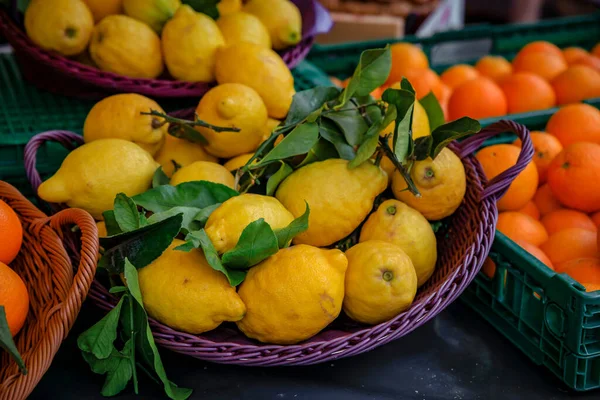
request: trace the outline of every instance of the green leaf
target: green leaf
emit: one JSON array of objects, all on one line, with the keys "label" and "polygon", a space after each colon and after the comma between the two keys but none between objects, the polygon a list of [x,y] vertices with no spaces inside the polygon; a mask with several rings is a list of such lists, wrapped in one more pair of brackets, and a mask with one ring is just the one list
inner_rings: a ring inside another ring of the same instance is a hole
[{"label": "green leaf", "polygon": [[123,193],[118,193],[114,201],[114,213],[115,219],[119,227],[122,232],[129,232],[140,228],[140,219],[137,207],[134,201]]},{"label": "green leaf", "polygon": [[134,202],[145,209],[156,213],[166,211],[174,207],[182,206],[202,209],[218,203],[222,203],[232,197],[239,195],[238,192],[224,185],[206,181],[194,181],[182,183],[174,187],[169,185],[160,186],[133,197]]},{"label": "green leaf", "polygon": [[[366,121],[369,126],[371,126],[376,123],[381,121],[385,114],[384,110],[377,104],[372,104],[365,107],[363,114]],[[356,104],[366,104],[360,102]]]},{"label": "green leaf", "polygon": [[369,94],[374,90],[384,84],[388,77],[390,72],[392,64],[390,46],[387,46],[383,49],[373,49],[364,51],[361,55],[359,63],[356,68],[352,77],[340,97],[339,102],[341,106],[345,105],[351,97],[355,95],[360,96],[365,96]]},{"label": "green leaf", "polygon": [[279,248],[283,248],[288,246],[293,238],[297,235],[307,230],[309,225],[310,207],[306,201],[306,209],[304,213],[300,216],[292,221],[287,227],[280,229],[275,230],[274,232],[277,238]]},{"label": "green leaf", "polygon": [[329,87],[319,86],[314,88],[298,92],[294,95],[290,109],[283,125],[285,126],[298,124],[306,118],[312,113],[320,109],[324,104],[336,99],[339,96],[341,89],[334,87]]},{"label": "green leaf", "polygon": [[371,158],[376,151],[380,133],[384,129],[396,118],[396,108],[392,103],[388,108],[384,117],[380,120],[369,127],[369,129],[365,135],[365,138],[358,150],[355,158],[350,161],[349,168],[355,168]]},{"label": "green leaf", "polygon": [[125,257],[129,258],[137,267],[142,268],[149,264],[161,255],[169,246],[180,231],[183,219],[183,215],[179,214],[168,218],[162,221],[146,226],[134,231],[100,239],[100,245],[106,250],[103,256],[97,265],[106,269],[110,272],[116,274],[123,272]]},{"label": "green leaf", "polygon": [[180,214],[182,215],[182,220],[181,231],[185,234],[191,231],[194,231],[202,228],[203,226],[200,222],[196,221],[196,217],[203,209],[191,207],[178,206],[162,212],[156,213],[152,215],[148,218],[148,223],[152,224],[163,221],[166,219],[174,216]]},{"label": "green leaf", "polygon": [[12,334],[11,334],[6,317],[5,309],[3,305],[0,305],[0,348],[1,348],[8,352],[8,353],[18,365],[20,370],[23,375],[27,375],[27,370],[23,360],[13,340]]},{"label": "green leaf", "polygon": [[410,154],[412,147],[412,134],[411,130],[415,98],[415,93],[405,89],[398,89],[388,88],[383,94],[382,99],[389,104],[393,104],[396,108],[397,116],[395,122],[393,146],[393,150],[399,161],[403,163]]},{"label": "green leaf", "polygon": [[194,217],[194,219],[200,226],[199,230],[200,229],[204,227],[208,219],[214,210],[215,211],[221,204],[222,203],[217,203],[210,206],[204,208],[200,210],[198,214]]},{"label": "green leaf", "polygon": [[166,393],[171,399],[178,400],[183,400],[188,398],[193,393],[191,389],[178,388],[175,384],[168,380],[166,373],[152,334],[145,309],[144,309],[141,291],[139,285],[138,274],[135,266],[126,259],[125,264],[124,273],[131,296],[135,299],[136,303],[133,312],[141,314],[141,318],[137,319],[144,322],[144,326],[139,329],[142,347],[141,351],[145,354],[145,360],[152,360],[151,364],[154,370],[162,382]]},{"label": "green leaf", "polygon": [[431,92],[419,100],[419,103],[422,105],[426,112],[428,117],[430,129],[432,131],[445,123],[445,119],[443,111],[438,101],[433,92]]},{"label": "green leaf", "polygon": [[110,356],[114,348],[114,343],[117,337],[117,331],[121,309],[124,301],[123,296],[115,307],[98,322],[78,337],[77,342],[79,349],[85,352],[93,354],[98,359],[105,359]]},{"label": "green leaf", "polygon": [[431,158],[435,158],[440,153],[442,149],[454,140],[458,139],[471,134],[478,133],[481,129],[480,123],[476,120],[467,117],[463,117],[459,119],[437,127],[431,134],[433,141],[432,145]]},{"label": "green leaf", "polygon": [[[217,252],[205,231],[202,228],[201,230],[189,233],[185,238],[187,242],[191,242],[195,248],[202,248],[207,261],[212,268],[225,274],[228,279],[231,286],[238,286],[244,279],[246,274],[244,271],[228,270],[222,263]],[[182,245],[177,247],[182,247]]]},{"label": "green leaf", "polygon": [[182,0],[182,4],[187,4],[191,6],[195,11],[206,14],[213,19],[216,20],[219,18],[219,13],[217,5],[221,0]]},{"label": "green leaf", "polygon": [[198,131],[191,126],[187,125],[171,125],[168,132],[171,135],[177,138],[187,140],[193,143],[196,143],[204,146],[209,144],[207,139]]},{"label": "green leaf", "polygon": [[417,138],[414,142],[415,146],[414,154],[417,161],[421,161],[426,159],[430,156],[432,147],[433,139],[431,135],[426,136]]},{"label": "green leaf", "polygon": [[115,215],[113,210],[107,210],[102,213],[104,219],[107,232],[107,236],[113,236],[118,234],[123,233],[116,220]]},{"label": "green leaf", "polygon": [[178,251],[189,252],[194,249],[196,248],[193,242],[191,241],[186,241],[185,243],[175,247],[174,250]]},{"label": "green leaf", "polygon": [[304,159],[296,168],[299,168],[305,165],[315,162],[322,161],[333,158],[337,158],[338,156],[337,150],[335,148],[331,143],[321,138],[315,143],[315,144],[309,151],[306,155]]},{"label": "green leaf", "polygon": [[330,112],[323,116],[324,119],[329,119],[335,123],[343,134],[348,144],[352,146],[358,146],[362,141],[364,135],[368,128],[368,126],[364,118],[359,111],[356,105],[351,101],[335,112]]},{"label": "green leaf", "polygon": [[294,156],[307,153],[318,140],[319,133],[318,124],[309,122],[299,125],[293,130],[275,147],[262,159],[254,166],[259,167]]},{"label": "green leaf", "polygon": [[124,390],[133,375],[133,371],[130,360],[130,356],[134,351],[134,343],[129,339],[125,344],[123,351],[119,352],[116,348],[112,347],[112,352],[107,358],[99,359],[90,353],[82,353],[83,357],[95,374],[107,375],[101,392],[102,395],[108,397],[115,396]]},{"label": "green leaf", "polygon": [[277,188],[282,181],[294,171],[286,162],[281,162],[281,166],[276,173],[271,176],[267,181],[266,192],[267,196],[273,196]]},{"label": "green leaf", "polygon": [[161,166],[157,168],[153,176],[152,183],[152,188],[154,188],[165,185],[169,185],[170,181],[169,177],[165,174]]},{"label": "green leaf", "polygon": [[259,263],[274,254],[279,250],[277,237],[270,226],[263,218],[254,221],[244,228],[235,247],[223,254],[221,260],[223,264],[229,268],[236,269],[247,269]]},{"label": "green leaf", "polygon": [[355,156],[355,152],[353,147],[349,145],[341,130],[337,124],[330,120],[325,118],[321,118],[319,125],[319,132],[322,138],[326,140],[334,145],[340,158],[348,160],[352,160]]}]

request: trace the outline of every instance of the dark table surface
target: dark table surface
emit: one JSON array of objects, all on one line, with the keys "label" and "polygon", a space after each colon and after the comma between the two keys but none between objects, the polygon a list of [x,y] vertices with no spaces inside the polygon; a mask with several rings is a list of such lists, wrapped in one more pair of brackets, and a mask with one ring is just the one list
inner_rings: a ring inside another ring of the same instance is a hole
[{"label": "dark table surface", "polygon": [[[180,386],[194,389],[191,399],[325,399],[329,400],[404,399],[530,399],[599,399],[599,391],[583,394],[572,393],[553,375],[543,367],[534,365],[530,360],[492,327],[458,300],[436,318],[407,336],[368,353],[315,366],[266,368],[229,366],[209,363],[163,350],[161,354],[169,378]],[[100,392],[104,377],[92,373],[81,357],[76,345],[76,337],[102,316],[93,305],[86,304],[67,340],[63,344],[52,365],[29,399],[33,400],[62,399],[103,399]],[[165,399],[161,388],[152,381],[141,379],[140,395],[136,397],[129,386],[117,399]]]}]

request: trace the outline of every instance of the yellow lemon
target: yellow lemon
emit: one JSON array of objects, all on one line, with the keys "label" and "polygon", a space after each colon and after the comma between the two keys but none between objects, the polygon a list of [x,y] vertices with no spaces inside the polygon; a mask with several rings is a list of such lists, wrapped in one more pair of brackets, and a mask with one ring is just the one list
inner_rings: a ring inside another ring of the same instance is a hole
[{"label": "yellow lemon", "polygon": [[217,53],[215,69],[216,78],[219,84],[230,83],[237,83],[246,85],[256,90],[265,103],[269,117],[281,119],[286,116],[291,104],[293,95],[295,94],[293,77],[290,71],[279,55],[272,50],[253,43],[247,43],[241,42],[220,49]]},{"label": "yellow lemon", "polygon": [[284,228],[292,222],[294,217],[278,200],[272,197],[255,194],[244,194],[230,198],[226,201],[211,214],[206,223],[205,230],[215,248],[219,253],[223,253],[235,247],[243,230],[251,223],[262,218],[270,225],[273,230]]},{"label": "yellow lemon", "polygon": [[264,103],[256,91],[249,87],[241,84],[222,84],[208,91],[200,101],[196,111],[198,118],[213,125],[223,127],[234,127],[239,128],[240,132],[216,132],[209,128],[201,127],[196,128],[210,143],[205,147],[206,151],[218,157],[229,158],[256,150],[260,143],[263,134],[262,129],[267,120],[267,111]]},{"label": "yellow lemon", "polygon": [[217,4],[217,8],[221,17],[232,13],[240,11],[242,7],[242,0],[222,0]]},{"label": "yellow lemon", "polygon": [[372,209],[375,197],[385,190],[387,186],[387,176],[383,170],[369,162],[364,163],[355,169],[348,169],[348,161],[340,159],[329,159],[324,161],[312,163],[297,170],[284,180],[276,192],[277,199],[297,218],[305,212],[305,201],[310,205],[309,229],[295,237],[294,243],[300,243],[323,247],[328,246],[344,238],[354,231],[367,216]]},{"label": "yellow lemon", "polygon": [[174,186],[184,182],[199,181],[208,181],[222,184],[231,188],[235,186],[234,177],[228,169],[221,165],[216,163],[205,161],[197,161],[180,169],[174,173],[171,179],[170,184]]},{"label": "yellow lemon", "polygon": [[244,11],[257,16],[268,29],[274,49],[279,50],[299,43],[302,37],[302,18],[298,7],[289,0],[250,0],[243,8]]},{"label": "yellow lemon", "polygon": [[226,45],[242,42],[248,42],[257,44],[270,49],[271,43],[269,33],[266,28],[258,18],[251,14],[243,12],[235,12],[221,17],[217,20],[217,24],[223,35]]},{"label": "yellow lemon", "polygon": [[67,56],[75,55],[84,51],[89,43],[94,25],[93,15],[82,0],[32,0],[25,11],[25,28],[28,36],[38,46],[46,50],[51,50]]},{"label": "yellow lemon", "polygon": [[103,221],[97,221],[96,224],[98,232],[98,236],[99,238],[106,237],[108,236],[105,222]]},{"label": "yellow lemon", "polygon": [[363,242],[371,240],[383,240],[394,244],[401,248],[411,259],[417,274],[419,288],[433,275],[437,258],[437,243],[435,235],[428,221],[418,211],[395,199],[384,201],[362,226],[359,242]]},{"label": "yellow lemon", "polygon": [[162,33],[162,47],[166,64],[171,75],[176,79],[191,82],[212,82],[215,78],[214,72],[216,52],[218,48],[225,44],[223,37],[214,20],[204,14],[196,12],[188,5],[183,5],[177,11],[174,16],[165,26]]},{"label": "yellow lemon", "polygon": [[[417,99],[414,104],[412,127],[412,131],[413,139],[430,135],[431,133],[428,116],[425,110]],[[380,165],[386,172],[390,181],[391,181],[393,173],[396,169],[391,160],[387,157],[383,157]],[[396,124],[393,122],[386,127],[380,134],[380,136],[385,136],[391,134],[388,142],[391,148],[393,145],[393,139],[392,135]]]},{"label": "yellow lemon", "polygon": [[38,190],[38,194],[43,200],[53,203],[66,203],[69,207],[85,209],[97,220],[102,220],[102,212],[112,209],[115,197],[119,193],[124,193],[130,197],[143,192],[150,188],[153,175],[158,165],[152,158],[150,154],[134,143],[120,139],[100,139],[83,145],[68,154],[57,173],[41,184]]},{"label": "yellow lemon", "polygon": [[87,5],[92,13],[95,22],[97,23],[105,17],[109,15],[115,15],[123,13],[123,0],[84,0]]},{"label": "yellow lemon", "polygon": [[229,171],[234,171],[242,167],[253,157],[254,153],[246,153],[248,154],[243,154],[230,159],[223,166]]},{"label": "yellow lemon", "polygon": [[347,259],[341,251],[322,249],[306,245],[297,245],[282,250],[249,270],[247,277],[239,288],[239,296],[246,305],[247,309],[245,317],[237,323],[239,329],[247,336],[266,343],[283,344],[292,344],[308,339],[318,333],[334,320],[340,314],[344,293],[344,276],[347,266]]},{"label": "yellow lemon", "polygon": [[164,143],[154,158],[162,167],[165,174],[169,177],[171,177],[175,170],[175,166],[174,162],[180,166],[184,167],[196,161],[203,161],[216,162],[219,160],[212,155],[207,153],[202,145],[183,139],[177,138],[167,133]]},{"label": "yellow lemon", "polygon": [[420,198],[415,197],[407,188],[406,182],[399,172],[395,172],[393,177],[392,188],[395,197],[417,210],[428,220],[439,220],[452,214],[460,206],[466,191],[466,179],[464,167],[461,161],[450,149],[444,148],[433,161],[431,158],[415,162],[410,173],[413,181],[421,194]]},{"label": "yellow lemon", "polygon": [[164,253],[150,264],[138,271],[140,289],[144,305],[149,316],[176,330],[193,334],[199,334],[217,328],[223,321],[239,321],[245,315],[246,307],[236,292],[235,288],[230,286],[225,275],[211,268],[201,250],[193,249],[189,253],[173,249],[185,242],[176,238]]},{"label": "yellow lemon", "polygon": [[150,27],[157,32],[160,33],[165,24],[175,13],[181,5],[181,0],[123,0],[123,6],[125,14],[148,25]]},{"label": "yellow lemon", "polygon": [[154,110],[164,113],[163,109],[153,100],[138,94],[118,94],[106,98],[95,104],[88,114],[84,123],[83,134],[85,142],[91,142],[95,140],[109,138],[117,138],[127,140],[137,144],[153,155],[160,149],[168,132],[168,124],[163,124],[164,121],[160,118],[148,115],[144,115],[140,113]]},{"label": "yellow lemon", "polygon": [[89,49],[91,57],[98,67],[103,70],[133,78],[146,78],[150,79],[158,77],[163,71],[163,64],[160,39],[156,33],[144,23],[123,15],[111,15],[102,19],[94,29]]},{"label": "yellow lemon", "polygon": [[345,293],[343,308],[346,314],[356,321],[368,324],[378,324],[390,320],[409,307],[413,302],[417,289],[417,276],[410,257],[398,246],[384,241],[376,240],[369,240],[358,244],[346,251],[348,266],[345,279]]}]

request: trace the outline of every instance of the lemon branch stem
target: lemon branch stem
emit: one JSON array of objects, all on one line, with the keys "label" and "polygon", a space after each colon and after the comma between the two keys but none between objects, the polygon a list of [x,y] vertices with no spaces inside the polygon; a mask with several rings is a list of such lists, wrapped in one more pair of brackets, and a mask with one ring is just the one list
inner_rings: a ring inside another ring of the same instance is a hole
[{"label": "lemon branch stem", "polygon": [[409,190],[416,197],[420,199],[421,195],[418,189],[412,180],[409,171],[405,167],[398,159],[396,155],[392,150],[388,144],[388,136],[379,138],[379,145],[385,154],[392,162],[401,174],[406,182]]},{"label": "lemon branch stem", "polygon": [[213,125],[199,119],[197,114],[195,114],[196,120],[192,121],[173,117],[155,110],[150,110],[150,112],[142,112],[141,115],[149,115],[158,117],[163,118],[165,122],[172,124],[180,125],[184,125],[192,127],[198,126],[208,128],[216,132],[239,132],[241,128],[233,127],[222,127]]}]

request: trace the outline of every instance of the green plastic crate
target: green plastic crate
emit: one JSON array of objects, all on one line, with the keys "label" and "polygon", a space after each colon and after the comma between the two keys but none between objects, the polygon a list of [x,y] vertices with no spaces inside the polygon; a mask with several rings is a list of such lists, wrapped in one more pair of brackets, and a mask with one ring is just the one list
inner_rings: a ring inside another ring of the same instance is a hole
[{"label": "green plastic crate", "polygon": [[[497,232],[489,257],[496,263],[496,272],[492,279],[480,272],[460,298],[482,316],[537,364],[544,365],[572,389],[583,391],[600,388],[600,291],[586,293],[585,288],[565,274],[555,273],[501,233]],[[525,125],[531,130],[543,130],[553,112],[546,110],[542,112],[525,114],[513,120]],[[510,143],[516,138],[507,134],[485,144]],[[495,121],[491,119],[483,121],[484,126]]]},{"label": "green plastic crate", "polygon": [[307,59],[328,74],[342,79],[351,75],[358,62],[362,51],[373,48],[380,48],[390,43],[399,42],[407,42],[420,45],[429,58],[431,67],[439,73],[452,65],[459,63],[473,64],[481,57],[489,54],[502,55],[510,60],[527,43],[538,40],[545,40],[562,47],[577,46],[590,49],[600,40],[600,12],[584,16],[571,17],[548,20],[533,24],[518,24],[499,26],[485,24],[469,26],[462,30],[442,32],[426,38],[407,36],[401,39],[389,39],[328,45],[314,45]]},{"label": "green plastic crate", "polygon": [[[33,193],[25,175],[23,155],[25,146],[32,136],[41,132],[58,129],[72,131],[81,134],[85,117],[95,102],[59,96],[39,90],[23,80],[14,57],[10,54],[0,54],[0,179],[11,183],[27,196],[31,198]],[[320,85],[332,85],[327,75],[307,61],[301,63],[292,71],[295,81],[295,87],[297,91],[308,89]],[[48,177],[56,171],[68,153],[63,147],[55,143],[49,143],[38,150],[37,167],[43,178]],[[197,105],[197,100],[186,100],[159,100],[160,104],[168,111]]]}]

